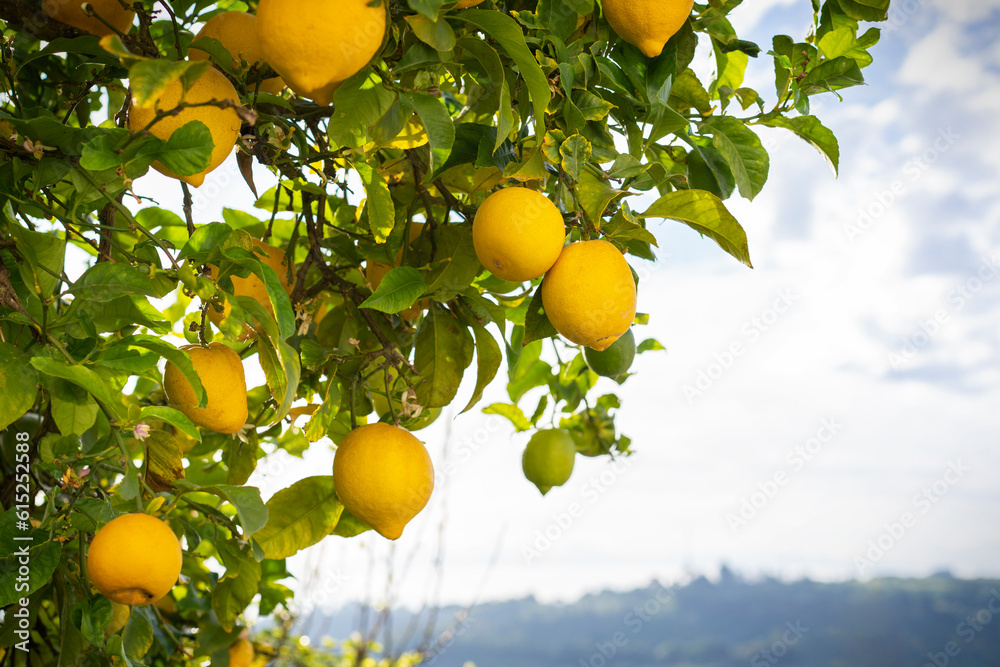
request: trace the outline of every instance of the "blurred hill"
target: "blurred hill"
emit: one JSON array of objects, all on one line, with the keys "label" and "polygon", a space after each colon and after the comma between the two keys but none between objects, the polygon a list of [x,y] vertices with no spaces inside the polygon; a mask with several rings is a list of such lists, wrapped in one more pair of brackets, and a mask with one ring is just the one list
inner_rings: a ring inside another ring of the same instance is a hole
[{"label": "blurred hill", "polygon": [[[542,604],[531,598],[478,605],[466,619],[455,606],[440,610],[436,633],[443,634],[429,663],[439,667],[460,667],[470,660],[478,667],[646,667],[761,667],[781,664],[788,667],[1000,666],[1000,580],[958,580],[945,573],[926,579],[879,579],[868,582],[818,583],[806,580],[790,583],[774,580],[745,582],[725,569],[717,583],[701,577],[681,587],[665,587],[655,582],[646,588],[629,592],[604,592],[587,596],[572,604]],[[359,607],[347,607],[332,615],[313,614],[299,629],[317,642],[322,636],[345,637],[358,628]],[[425,621],[427,616],[399,611],[391,615],[395,641],[413,645],[421,638],[404,640],[407,626],[415,620]]]}]

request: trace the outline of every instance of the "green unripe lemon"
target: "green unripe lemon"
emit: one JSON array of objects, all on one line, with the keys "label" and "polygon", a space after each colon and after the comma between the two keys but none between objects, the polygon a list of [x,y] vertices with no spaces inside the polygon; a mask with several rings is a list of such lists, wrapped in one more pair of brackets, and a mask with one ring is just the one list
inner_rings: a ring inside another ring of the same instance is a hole
[{"label": "green unripe lemon", "polygon": [[544,496],[552,487],[564,485],[569,479],[574,468],[576,449],[574,442],[567,431],[553,429],[537,431],[529,441],[522,455],[522,467],[525,477],[536,486]]},{"label": "green unripe lemon", "polygon": [[636,346],[634,336],[630,329],[610,346],[606,350],[598,351],[586,347],[584,351],[584,357],[590,369],[600,376],[609,377],[616,377],[628,371],[632,365],[636,352]]}]

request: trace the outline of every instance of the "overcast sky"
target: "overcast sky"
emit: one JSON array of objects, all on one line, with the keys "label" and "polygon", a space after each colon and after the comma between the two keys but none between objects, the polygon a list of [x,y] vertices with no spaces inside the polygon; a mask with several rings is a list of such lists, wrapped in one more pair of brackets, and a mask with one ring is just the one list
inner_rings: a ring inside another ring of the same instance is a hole
[{"label": "overcast sky", "polygon": [[[634,440],[635,456],[619,464],[579,457],[573,480],[543,497],[520,474],[520,454],[526,439],[502,420],[475,411],[420,432],[443,475],[431,505],[394,546],[398,600],[419,605],[434,591],[433,563],[443,522],[444,601],[522,597],[569,600],[602,588],[624,588],[715,572],[723,562],[744,575],[841,579],[887,575],[923,576],[945,568],[961,576],[1000,576],[1000,428],[1000,241],[998,183],[1000,136],[995,118],[1000,99],[1000,0],[900,1],[865,74],[870,85],[845,91],[845,103],[823,98],[816,111],[841,140],[840,179],[811,147],[777,130],[761,132],[771,151],[770,182],[754,203],[732,200],[730,207],[747,229],[755,270],[749,270],[685,227],[669,221],[655,225],[661,259],[654,265],[635,264],[641,275],[639,310],[652,316],[637,338],[657,337],[670,352],[644,354],[626,386],[602,385],[624,399],[617,424]],[[306,604],[384,595],[388,541],[369,535],[354,540],[329,539],[290,562],[307,585],[295,585]],[[739,34],[768,48],[773,33],[802,37],[810,19],[809,0],[753,0],[732,14]],[[262,463],[253,479],[266,497],[302,477],[330,470],[333,451],[319,445],[303,461],[280,455]],[[254,210],[233,165],[226,166],[232,185],[220,194],[199,191],[199,223],[219,219],[222,205]],[[773,103],[773,62],[764,56],[751,62],[747,81]],[[273,186],[273,176],[258,169],[259,190]],[[179,211],[173,184],[161,200]],[[153,174],[137,184],[159,193]],[[483,403],[505,399],[499,384]]]}]

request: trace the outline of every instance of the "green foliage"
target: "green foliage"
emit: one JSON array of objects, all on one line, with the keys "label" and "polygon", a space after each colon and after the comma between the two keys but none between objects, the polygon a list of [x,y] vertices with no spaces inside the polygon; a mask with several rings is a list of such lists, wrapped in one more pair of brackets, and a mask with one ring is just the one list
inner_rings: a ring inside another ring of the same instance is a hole
[{"label": "green foliage", "polygon": [[[37,14],[30,21],[4,3],[0,75],[0,425],[25,437],[3,439],[1,462],[5,481],[25,453],[32,467],[32,494],[14,502],[15,485],[4,485],[3,507],[22,504],[36,521],[27,589],[36,636],[29,664],[182,665],[184,654],[223,664],[251,603],[264,615],[288,611],[285,559],[323,539],[351,538],[369,529],[341,505],[329,474],[303,479],[264,502],[249,480],[262,456],[280,449],[296,457],[325,436],[336,444],[355,426],[377,417],[415,428],[425,410],[450,406],[467,411],[505,385],[507,397],[482,411],[506,417],[519,432],[552,425],[568,431],[582,456],[628,455],[632,442],[615,427],[616,395],[594,395],[600,381],[578,348],[561,340],[544,313],[538,283],[505,283],[479,265],[471,230],[477,207],[496,188],[517,183],[543,192],[560,207],[570,240],[606,238],[634,260],[655,260],[658,243],[648,224],[655,219],[673,219],[708,237],[739,262],[751,266],[747,236],[724,202],[735,194],[753,200],[768,181],[769,156],[754,128],[785,128],[814,146],[838,170],[838,140],[810,111],[811,97],[861,84],[879,33],[858,22],[884,20],[888,0],[814,2],[816,24],[805,39],[775,35],[769,51],[739,38],[726,17],[740,2],[698,4],[692,18],[654,59],[616,37],[591,0],[490,0],[464,11],[440,0],[391,1],[389,30],[379,56],[337,89],[330,109],[291,94],[261,94],[257,83],[274,75],[268,66],[240,63],[214,38],[197,42],[213,61],[184,59],[200,24],[221,11],[253,9],[254,2],[187,0],[168,3],[173,14],[143,0],[136,3],[141,28],[100,40]],[[163,210],[143,198],[142,178],[155,162],[185,176],[207,167],[214,143],[206,123],[191,121],[166,140],[125,129],[130,99],[151,100],[177,80],[185,90],[214,60],[241,96],[242,139],[235,148],[243,174],[255,160],[273,173],[276,184],[219,222]],[[90,591],[83,573],[91,534],[117,514],[140,510],[163,516],[186,543],[183,576],[163,609],[136,608],[123,631],[104,639],[108,602]],[[248,388],[249,424],[232,438],[200,428],[165,399],[162,363],[177,365],[202,405],[209,399],[182,344],[222,340],[262,366],[266,385]],[[10,551],[0,552],[0,606],[14,604],[18,563]],[[743,85],[747,66],[771,58],[776,90],[757,91]],[[343,664],[305,649],[283,646],[291,665]],[[254,249],[254,238],[280,248],[292,262],[277,269]],[[711,47],[716,69],[710,74],[690,68],[698,43]],[[21,519],[9,508],[0,518],[4,546]],[[639,213],[630,198],[645,193],[655,202]],[[250,295],[237,286],[254,278],[263,293]],[[638,345],[638,353],[665,349],[651,338]],[[470,396],[460,395],[467,372],[476,379]],[[17,638],[6,630],[0,634],[0,653]],[[343,646],[344,661],[370,647]],[[376,395],[390,407],[373,416]]]}]

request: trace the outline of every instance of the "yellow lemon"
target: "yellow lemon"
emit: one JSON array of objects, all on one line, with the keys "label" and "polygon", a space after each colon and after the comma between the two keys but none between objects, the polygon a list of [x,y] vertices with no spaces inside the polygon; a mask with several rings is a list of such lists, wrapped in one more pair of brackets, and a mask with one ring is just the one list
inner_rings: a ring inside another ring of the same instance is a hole
[{"label": "yellow lemon", "polygon": [[334,483],[337,493],[345,508],[384,537],[394,540],[400,537],[406,524],[426,506],[434,486],[434,472],[430,457],[421,441],[404,429],[383,422],[358,427],[347,435],[336,450],[333,468]]},{"label": "yellow lemon", "polygon": [[228,101],[238,105],[240,101],[237,92],[228,79],[216,69],[210,67],[192,86],[185,94],[182,83],[179,79],[171,83],[150,106],[139,106],[133,96],[127,125],[131,131],[148,130],[160,139],[168,140],[175,131],[191,121],[202,121],[210,131],[214,145],[209,165],[203,171],[193,175],[181,176],[168,169],[158,162],[153,162],[153,167],[165,175],[184,181],[196,187],[203,183],[206,175],[222,164],[232,152],[240,134],[241,120],[235,109],[209,105],[182,108],[178,113],[165,116],[150,127],[158,112],[174,110],[181,102],[189,104],[202,104],[214,101]]},{"label": "yellow lemon", "polygon": [[[257,33],[257,16],[248,13],[237,11],[229,11],[218,14],[207,21],[196,36],[195,41],[203,37],[216,39],[228,50],[235,60],[234,67],[238,69],[241,64],[240,59],[244,60],[251,66],[262,64],[263,60]],[[285,87],[284,81],[278,76],[261,81],[259,89],[263,93],[279,94]],[[190,60],[204,60],[210,58],[208,53],[196,48],[190,48],[189,55]],[[254,82],[248,80],[247,85],[251,93],[255,88]]]},{"label": "yellow lemon", "polygon": [[497,191],[488,197],[478,209],[473,226],[473,240],[477,256],[485,268],[498,277],[506,281],[521,282],[537,278],[550,269],[559,257],[565,242],[565,225],[559,209],[542,193],[522,187],[512,187]]},{"label": "yellow lemon", "polygon": [[633,322],[636,310],[636,286],[630,269],[624,257],[615,246],[604,240],[577,242],[566,247],[543,281],[541,287],[544,310],[550,321],[559,333],[574,343],[603,351],[629,330]]},{"label": "yellow lemon", "polygon": [[651,58],[660,55],[666,43],[684,24],[690,15],[693,7],[693,0],[605,0],[603,4],[604,14],[610,25],[621,38],[639,48],[646,56]]},{"label": "yellow lemon", "polygon": [[567,431],[552,429],[537,431],[531,438],[522,455],[522,469],[525,476],[544,496],[553,486],[561,486],[568,481],[574,468],[576,451],[574,441]]},{"label": "yellow lemon", "polygon": [[111,621],[104,627],[104,636],[108,637],[122,630],[130,617],[132,607],[113,601],[111,602],[113,615]]},{"label": "yellow lemon", "polygon": [[[258,251],[262,251],[263,255],[255,251],[259,261],[273,269],[277,274],[280,282],[286,293],[290,295],[294,287],[295,275],[295,268],[292,264],[291,278],[289,275],[289,267],[290,259],[283,250],[274,246],[254,240],[254,248]],[[269,314],[274,315],[273,307],[268,296],[265,284],[259,277],[252,273],[245,278],[231,276],[234,295],[252,297],[265,307]],[[208,317],[216,326],[220,326],[225,317],[228,317],[232,309],[228,302],[221,312],[210,306],[208,310]],[[245,325],[240,341],[255,337],[255,333],[249,325]],[[218,267],[210,266],[211,275],[214,280],[218,275]]]},{"label": "yellow lemon", "polygon": [[207,347],[189,345],[179,348],[188,351],[196,373],[204,387],[207,397],[206,407],[200,409],[194,390],[179,368],[170,362],[166,364],[163,379],[164,389],[171,405],[181,411],[195,424],[223,434],[232,434],[242,429],[248,419],[247,392],[243,365],[239,354],[220,342],[213,342]]},{"label": "yellow lemon", "polygon": [[[100,36],[115,34],[112,30],[95,16],[89,16],[84,13],[82,0],[42,0],[42,10],[51,18],[89,33]],[[121,33],[128,33],[133,23],[135,13],[123,6],[132,2],[119,2],[119,0],[88,0],[95,14],[99,16]]]},{"label": "yellow lemon", "polygon": [[[370,258],[366,259],[365,277],[373,292],[377,290],[382,281],[391,269],[400,266],[403,259],[403,253],[402,248],[397,254],[394,266],[379,262]],[[401,317],[409,321],[415,320],[426,309],[430,306],[430,299],[421,299],[409,308],[399,313]],[[420,236],[424,222],[410,222],[409,238],[410,244]]]},{"label": "yellow lemon", "polygon": [[180,544],[169,525],[157,518],[141,513],[121,515],[103,526],[95,535],[88,550],[87,570],[90,581],[102,594],[113,602],[125,605],[144,605],[153,603],[167,594],[177,581],[182,565],[182,552]]},{"label": "yellow lemon", "polygon": [[255,655],[253,644],[245,638],[241,638],[231,646],[228,651],[229,655],[229,667],[250,667]]},{"label": "yellow lemon", "polygon": [[330,105],[335,88],[367,65],[381,48],[386,30],[386,2],[378,2],[373,6],[370,0],[260,0],[257,10],[257,29],[263,57],[296,93],[314,100],[322,106]]}]

